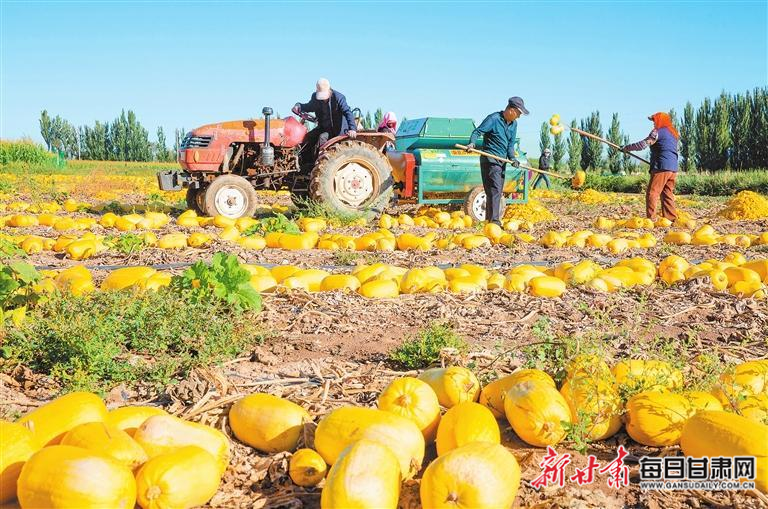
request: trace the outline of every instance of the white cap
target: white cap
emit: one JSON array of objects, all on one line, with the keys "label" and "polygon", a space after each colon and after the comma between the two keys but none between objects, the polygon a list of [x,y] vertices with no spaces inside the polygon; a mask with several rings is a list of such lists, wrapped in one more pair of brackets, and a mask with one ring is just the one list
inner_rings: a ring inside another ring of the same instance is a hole
[{"label": "white cap", "polygon": [[325,100],[329,98],[331,94],[331,90],[329,80],[325,78],[321,78],[317,80],[316,89],[316,98],[319,100]]}]

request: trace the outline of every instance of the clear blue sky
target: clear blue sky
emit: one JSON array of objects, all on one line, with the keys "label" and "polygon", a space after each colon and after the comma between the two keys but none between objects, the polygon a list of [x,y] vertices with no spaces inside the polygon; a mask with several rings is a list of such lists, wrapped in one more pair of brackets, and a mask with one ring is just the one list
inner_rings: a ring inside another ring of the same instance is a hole
[{"label": "clear blue sky", "polygon": [[170,134],[177,127],[191,128],[208,122],[256,116],[266,104],[286,115],[297,100],[307,101],[317,78],[323,75],[356,106],[372,110],[379,106],[410,118],[432,115],[479,119],[503,106],[510,95],[522,95],[531,113],[518,124],[524,150],[537,155],[539,125],[557,111],[565,121],[599,109],[605,127],[614,111],[632,138],[641,138],[650,129],[649,114],[717,95],[722,90],[737,92],[768,84],[768,0],[747,1],[539,2],[141,2],[137,1],[47,2],[1,0],[1,137],[31,136],[39,141],[38,116],[43,108],[78,125],[113,119],[124,108],[134,110],[153,138],[158,124]]}]

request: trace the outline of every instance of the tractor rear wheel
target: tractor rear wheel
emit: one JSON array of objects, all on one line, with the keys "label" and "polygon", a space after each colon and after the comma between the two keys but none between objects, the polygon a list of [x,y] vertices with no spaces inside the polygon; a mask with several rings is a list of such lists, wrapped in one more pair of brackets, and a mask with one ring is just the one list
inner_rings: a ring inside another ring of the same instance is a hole
[{"label": "tractor rear wheel", "polygon": [[390,165],[386,157],[373,146],[362,142],[346,140],[328,148],[318,159],[312,172],[309,193],[310,198],[326,204],[342,213],[362,213],[369,219],[380,215],[389,204],[393,194],[393,181]]},{"label": "tractor rear wheel", "polygon": [[230,218],[251,217],[255,212],[257,205],[257,196],[252,184],[242,177],[228,174],[217,177],[205,188],[203,202],[204,213],[209,216],[221,215]]},{"label": "tractor rear wheel", "polygon": [[[486,220],[486,194],[484,188],[481,186],[476,186],[469,192],[463,205],[463,209],[464,213],[470,216],[476,222],[482,222]],[[500,218],[503,218],[506,206],[506,199],[502,194],[502,198],[500,206]]]}]

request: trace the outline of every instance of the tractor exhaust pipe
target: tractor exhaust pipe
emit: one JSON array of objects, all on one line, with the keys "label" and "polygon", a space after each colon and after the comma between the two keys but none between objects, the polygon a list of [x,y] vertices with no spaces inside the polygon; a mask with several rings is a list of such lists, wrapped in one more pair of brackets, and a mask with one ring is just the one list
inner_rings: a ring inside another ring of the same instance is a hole
[{"label": "tractor exhaust pipe", "polygon": [[274,166],[274,149],[270,143],[270,116],[274,113],[271,107],[264,107],[262,111],[265,118],[265,127],[264,142],[262,146],[261,157],[261,164],[267,166]]}]

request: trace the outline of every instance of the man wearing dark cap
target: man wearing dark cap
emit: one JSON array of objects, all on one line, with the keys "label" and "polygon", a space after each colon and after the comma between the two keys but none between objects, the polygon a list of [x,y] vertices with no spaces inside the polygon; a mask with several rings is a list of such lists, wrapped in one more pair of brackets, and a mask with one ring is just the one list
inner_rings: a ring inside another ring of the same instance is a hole
[{"label": "man wearing dark cap", "polygon": [[[520,163],[515,160],[514,149],[517,127],[517,118],[530,112],[524,106],[523,99],[515,96],[510,98],[506,107],[503,111],[495,112],[487,116],[483,122],[472,132],[467,149],[473,149],[480,135],[484,135],[483,150],[491,154],[514,161],[513,166],[518,167]],[[500,212],[505,176],[505,163],[496,159],[480,156],[482,182],[486,195],[486,221],[501,224]]]}]

